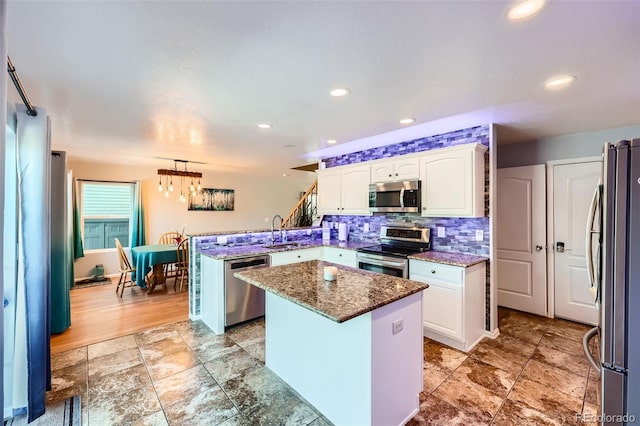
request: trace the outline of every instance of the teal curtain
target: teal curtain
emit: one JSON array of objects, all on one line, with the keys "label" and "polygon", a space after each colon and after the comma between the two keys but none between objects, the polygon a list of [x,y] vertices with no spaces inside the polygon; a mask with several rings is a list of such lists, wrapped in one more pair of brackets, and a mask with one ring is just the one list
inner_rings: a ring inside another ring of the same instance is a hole
[{"label": "teal curtain", "polygon": [[73,258],[78,259],[84,257],[84,253],[81,230],[80,219],[80,207],[78,202],[77,193],[77,181],[74,177],[72,187],[72,197],[73,219],[73,227],[72,231],[73,237]]},{"label": "teal curtain", "polygon": [[144,215],[143,209],[141,184],[140,180],[135,182],[134,196],[132,225],[131,239],[131,243],[130,247],[145,245],[145,238]]}]

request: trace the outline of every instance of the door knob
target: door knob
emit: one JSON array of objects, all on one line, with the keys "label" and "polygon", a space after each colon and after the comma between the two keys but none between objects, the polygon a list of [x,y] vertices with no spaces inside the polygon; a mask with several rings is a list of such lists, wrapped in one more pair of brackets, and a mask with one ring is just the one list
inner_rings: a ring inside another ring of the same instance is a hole
[{"label": "door knob", "polygon": [[565,252],[565,246],[564,242],[557,242],[556,245],[556,250],[558,253],[562,253]]},{"label": "door knob", "polygon": [[535,250],[539,252],[540,251],[544,248],[542,247],[544,246],[538,245],[537,244],[535,249],[537,249]]}]

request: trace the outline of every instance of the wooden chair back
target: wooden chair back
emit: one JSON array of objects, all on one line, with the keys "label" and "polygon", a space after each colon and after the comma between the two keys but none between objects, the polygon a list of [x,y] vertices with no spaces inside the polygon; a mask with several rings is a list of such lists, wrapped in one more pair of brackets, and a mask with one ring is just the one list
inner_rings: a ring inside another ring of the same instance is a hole
[{"label": "wooden chair back", "polygon": [[184,238],[181,233],[174,231],[170,231],[172,232],[167,232],[161,235],[159,240],[159,244],[177,244],[179,238],[181,242]]},{"label": "wooden chair back", "polygon": [[115,241],[119,256],[120,272],[128,271],[132,271],[132,266],[118,238],[115,238]]},{"label": "wooden chair back", "polygon": [[188,239],[183,239],[179,244],[177,248],[177,262],[178,268],[188,270],[189,258],[189,246]]}]

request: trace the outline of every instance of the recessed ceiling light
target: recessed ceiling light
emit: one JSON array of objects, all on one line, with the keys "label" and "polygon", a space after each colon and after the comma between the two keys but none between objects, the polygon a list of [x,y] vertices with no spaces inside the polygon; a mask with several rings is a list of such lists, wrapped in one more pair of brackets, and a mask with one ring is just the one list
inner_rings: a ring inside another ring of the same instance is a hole
[{"label": "recessed ceiling light", "polygon": [[329,139],[325,142],[328,144],[332,145],[337,143],[337,140],[333,139]]},{"label": "recessed ceiling light", "polygon": [[286,177],[289,175],[287,173],[282,173],[284,174],[281,176]]},{"label": "recessed ceiling light", "polygon": [[522,21],[537,15],[546,4],[546,0],[520,0],[513,3],[508,9],[506,14],[508,19],[515,22]]},{"label": "recessed ceiling light", "polygon": [[404,118],[400,120],[399,119],[400,124],[407,125],[407,124],[411,124],[415,122],[415,119],[413,118]]},{"label": "recessed ceiling light", "polygon": [[257,126],[262,129],[268,129],[272,128],[272,125],[271,125],[267,123],[259,123]]},{"label": "recessed ceiling light", "polygon": [[347,88],[337,88],[333,89],[329,92],[331,96],[338,97],[340,97],[348,95],[350,92],[351,91]]},{"label": "recessed ceiling light", "polygon": [[577,78],[576,76],[572,75],[558,75],[551,78],[544,82],[544,87],[549,90],[553,90],[560,89],[564,88],[572,84]]}]

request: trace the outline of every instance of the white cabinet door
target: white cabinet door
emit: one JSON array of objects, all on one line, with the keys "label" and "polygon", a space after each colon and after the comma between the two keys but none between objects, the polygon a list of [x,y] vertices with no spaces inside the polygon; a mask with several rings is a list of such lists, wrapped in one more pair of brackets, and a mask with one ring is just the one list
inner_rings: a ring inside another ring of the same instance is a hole
[{"label": "white cabinet door", "polygon": [[341,189],[342,171],[339,169],[321,169],[317,171],[318,181],[317,207],[319,214],[340,214],[342,206],[341,203],[342,194]]},{"label": "white cabinet door", "polygon": [[393,165],[393,161],[385,161],[377,163],[371,165],[371,183],[386,182],[392,181],[394,172]]},{"label": "white cabinet door", "polygon": [[346,266],[353,267],[357,267],[356,251],[352,250],[344,249],[333,247],[324,247],[323,260],[334,263]]},{"label": "white cabinet door", "polygon": [[374,162],[371,166],[371,183],[386,182],[412,180],[419,179],[419,157],[412,157],[410,158],[384,161],[380,162]]},{"label": "white cabinet door", "polygon": [[419,179],[419,158],[415,157],[401,160],[394,160],[394,179],[399,181]]},{"label": "white cabinet door", "polygon": [[462,267],[410,259],[410,279],[425,283],[430,286],[423,291],[423,314],[424,336],[428,337],[463,351],[468,352],[483,338],[485,317],[485,291],[486,269],[484,262],[466,268]]},{"label": "white cabinet door", "polygon": [[464,145],[450,149],[441,150],[425,155],[420,162],[420,169],[422,184],[422,215],[436,217],[479,217],[484,216],[484,157],[485,147],[478,144],[469,144],[469,146]]},{"label": "white cabinet door", "polygon": [[365,166],[359,165],[344,169],[342,173],[341,188],[342,205],[341,214],[370,214],[369,209],[369,197],[368,188],[370,180],[370,165]]},{"label": "white cabinet door", "polygon": [[458,285],[438,282],[432,279],[428,281],[429,288],[423,291],[423,318],[424,326],[429,328],[441,334],[460,341],[464,341],[463,330],[463,296],[462,285]]},{"label": "white cabinet door", "polygon": [[311,260],[321,259],[323,253],[322,251],[323,247],[315,247],[313,248],[303,249],[299,249],[291,251],[279,252],[271,254],[271,261],[270,266],[278,266],[288,264],[296,263]]},{"label": "white cabinet door", "polygon": [[410,260],[410,279],[429,284],[429,288],[423,291],[423,319],[424,327],[443,335],[464,342],[464,301],[463,297],[465,268],[426,262]]}]

